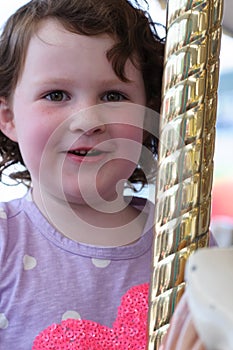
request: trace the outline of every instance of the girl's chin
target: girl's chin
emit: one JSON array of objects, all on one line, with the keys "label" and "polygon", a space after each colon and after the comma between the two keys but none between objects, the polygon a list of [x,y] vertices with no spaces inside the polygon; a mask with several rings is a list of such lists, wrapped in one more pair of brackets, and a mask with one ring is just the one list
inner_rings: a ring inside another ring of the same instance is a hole
[{"label": "girl's chin", "polygon": [[71,205],[82,205],[91,206],[96,205],[104,206],[123,198],[123,194],[125,181],[126,180],[119,177],[114,178],[112,174],[105,175],[100,173],[97,178],[94,176],[90,176],[91,174],[83,176],[78,179],[77,176],[71,176],[69,175],[63,176],[62,181],[55,182],[55,178],[40,184],[37,191],[40,195],[44,199],[61,202],[67,202]]},{"label": "girl's chin", "polygon": [[[47,194],[43,192],[41,194],[44,199],[51,198],[55,202],[66,203],[71,206],[78,205],[93,207],[95,207],[98,211],[98,207],[102,207],[107,206],[118,199],[119,195],[116,193],[101,193],[90,191],[90,188],[86,190],[84,188],[80,193],[79,189],[72,188],[72,190],[63,188],[63,191],[49,191]],[[121,196],[123,199],[123,194]]]}]

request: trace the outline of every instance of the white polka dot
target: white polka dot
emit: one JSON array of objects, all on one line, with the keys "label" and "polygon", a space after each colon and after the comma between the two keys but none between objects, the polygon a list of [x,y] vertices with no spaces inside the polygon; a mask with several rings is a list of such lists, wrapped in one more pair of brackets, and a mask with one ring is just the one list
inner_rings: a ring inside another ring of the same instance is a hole
[{"label": "white polka dot", "polygon": [[66,311],[62,316],[62,319],[63,321],[69,319],[77,319],[77,320],[81,319],[81,317],[79,313],[75,311],[71,310]]},{"label": "white polka dot", "polygon": [[2,208],[0,208],[0,218],[3,219],[7,219],[7,215],[4,209]]},{"label": "white polka dot", "polygon": [[96,267],[101,268],[106,268],[111,262],[111,260],[95,259],[93,257],[92,262]]},{"label": "white polka dot", "polygon": [[5,315],[2,313],[0,313],[0,329],[4,329],[8,328],[9,322]]},{"label": "white polka dot", "polygon": [[31,270],[35,268],[37,264],[37,260],[33,257],[28,255],[24,255],[23,260],[24,270]]}]

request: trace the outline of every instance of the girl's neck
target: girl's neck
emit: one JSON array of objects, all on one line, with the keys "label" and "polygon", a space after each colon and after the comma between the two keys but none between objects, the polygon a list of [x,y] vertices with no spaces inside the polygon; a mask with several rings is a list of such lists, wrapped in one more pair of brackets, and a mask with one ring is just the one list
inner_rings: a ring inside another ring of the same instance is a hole
[{"label": "girl's neck", "polygon": [[63,235],[71,239],[81,243],[99,246],[120,246],[127,245],[138,240],[141,236],[146,220],[146,214],[131,206],[128,201],[126,202],[123,197],[119,197],[114,203],[109,202],[106,207],[102,205],[98,210],[93,206],[81,204],[75,204],[60,200],[47,192],[33,190],[33,199],[38,208],[50,223],[54,227]]}]

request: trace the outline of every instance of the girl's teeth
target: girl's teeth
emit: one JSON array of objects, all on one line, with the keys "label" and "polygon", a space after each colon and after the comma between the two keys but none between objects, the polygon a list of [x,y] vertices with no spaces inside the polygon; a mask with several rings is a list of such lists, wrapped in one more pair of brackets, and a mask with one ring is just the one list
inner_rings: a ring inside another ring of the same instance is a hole
[{"label": "girl's teeth", "polygon": [[87,151],[78,151],[77,154],[84,155],[88,154],[87,153]]},{"label": "girl's teeth", "polygon": [[79,151],[73,151],[72,153],[78,156],[84,156],[99,155],[100,153],[99,151],[95,150],[85,151],[87,150],[81,150]]}]

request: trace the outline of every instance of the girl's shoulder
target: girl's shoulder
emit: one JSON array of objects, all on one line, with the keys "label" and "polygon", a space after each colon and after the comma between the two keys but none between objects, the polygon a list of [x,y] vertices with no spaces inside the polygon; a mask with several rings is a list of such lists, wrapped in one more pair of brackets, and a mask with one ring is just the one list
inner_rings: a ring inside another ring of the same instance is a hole
[{"label": "girl's shoulder", "polygon": [[32,203],[30,191],[25,196],[8,201],[4,202],[0,202],[0,219],[1,225],[4,221],[4,220],[8,221],[9,220],[12,218],[16,218],[24,209],[25,208],[25,204],[30,205],[29,203]]},{"label": "girl's shoulder", "polygon": [[18,243],[19,238],[24,239],[27,232],[33,229],[32,227],[33,223],[30,219],[30,216],[28,208],[33,207],[33,203],[27,193],[24,197],[5,202],[0,202],[0,252],[3,249],[10,249],[10,246],[13,250],[14,245]]}]

